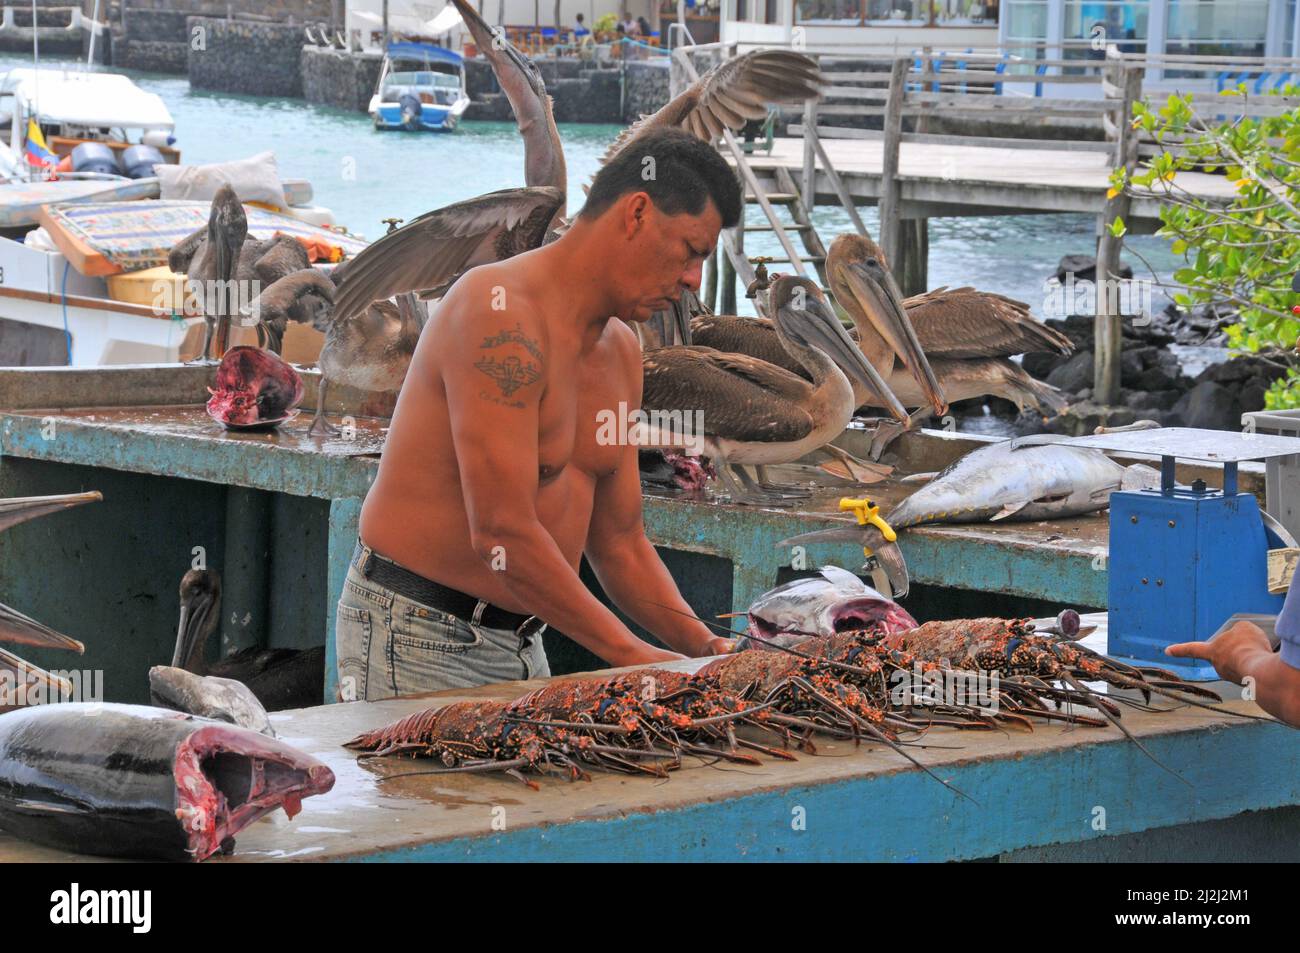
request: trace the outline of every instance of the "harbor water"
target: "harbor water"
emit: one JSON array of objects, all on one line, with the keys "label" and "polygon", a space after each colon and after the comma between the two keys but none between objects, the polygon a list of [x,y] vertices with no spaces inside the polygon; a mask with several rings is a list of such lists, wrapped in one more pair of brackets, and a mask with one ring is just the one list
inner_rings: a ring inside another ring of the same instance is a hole
[{"label": "harbor water", "polygon": [[[244,158],[266,149],[275,152],[281,177],[308,179],[313,185],[316,204],[330,207],[339,223],[371,240],[385,233],[385,218],[409,220],[422,213],[486,192],[523,185],[523,144],[513,123],[467,122],[451,134],[375,132],[367,115],[307,104],[304,100],[267,98],[192,90],[187,77],[131,72],[140,88],[159,94],[174,117],[179,148],[185,163],[208,163]],[[1095,247],[1095,217],[1078,213],[1040,216],[947,218],[930,220],[929,286],[971,285],[1025,301],[1041,316],[1051,316],[1049,282],[1063,254],[1091,254]],[[584,186],[599,167],[599,158],[622,127],[605,124],[564,124],[560,125],[569,177],[569,213],[580,208]],[[1151,236],[1131,236],[1125,243],[1148,261],[1161,280],[1167,280],[1177,263],[1165,240]],[[852,227],[840,207],[822,206],[813,216],[824,241]],[[751,255],[782,255],[779,244],[770,233],[748,233],[745,246]],[[30,56],[0,55],[0,70],[30,65]],[[1148,267],[1131,255],[1126,260],[1138,278],[1150,278]],[[878,222],[875,208],[862,208],[863,220],[874,235]],[[82,68],[77,62],[42,59],[43,65]],[[752,313],[752,303],[740,296],[741,312]],[[751,207],[749,220],[756,225],[762,213]],[[1156,308],[1165,299],[1156,291]]]}]

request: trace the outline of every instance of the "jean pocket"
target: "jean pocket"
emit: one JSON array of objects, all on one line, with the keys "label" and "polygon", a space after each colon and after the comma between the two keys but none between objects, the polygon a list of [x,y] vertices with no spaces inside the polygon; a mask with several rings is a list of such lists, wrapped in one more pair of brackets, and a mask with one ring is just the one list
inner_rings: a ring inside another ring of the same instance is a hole
[{"label": "jean pocket", "polygon": [[337,608],[336,625],[336,651],[338,671],[338,695],[340,701],[352,701],[366,699],[370,649],[373,632],[370,610],[340,604]]},{"label": "jean pocket", "polygon": [[[404,606],[394,605],[394,636],[395,654],[417,654],[421,652],[431,652],[455,654],[463,653],[483,643],[483,637],[478,629],[450,614],[422,606],[409,604]],[[403,653],[402,648],[412,652]]]}]

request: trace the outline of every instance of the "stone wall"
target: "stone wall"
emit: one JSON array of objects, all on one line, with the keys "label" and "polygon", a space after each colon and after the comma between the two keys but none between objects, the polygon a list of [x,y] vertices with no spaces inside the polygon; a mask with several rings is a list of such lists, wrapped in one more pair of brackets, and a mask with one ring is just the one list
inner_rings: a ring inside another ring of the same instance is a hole
[{"label": "stone wall", "polygon": [[302,97],[303,88],[300,61],[304,38],[302,26],[200,17],[190,17],[187,28],[196,39],[188,49],[188,73],[192,88],[267,96]]},{"label": "stone wall", "polygon": [[301,50],[301,79],[303,95],[309,103],[354,111],[365,112],[376,87],[383,57],[377,53],[352,54],[338,50],[307,46]]},{"label": "stone wall", "polygon": [[[650,61],[596,66],[571,58],[537,61],[554,103],[556,122],[625,123],[635,121],[641,114],[654,112],[668,101],[669,75],[666,62]],[[464,118],[469,119],[508,121],[512,118],[509,105],[497,84],[487,60],[471,59],[466,62],[467,88],[473,103]]]},{"label": "stone wall", "polygon": [[667,58],[626,63],[622,115],[619,121],[627,123],[635,122],[641,115],[654,113],[669,101],[669,66]]},{"label": "stone wall", "polygon": [[184,74],[187,70],[189,36],[187,24],[189,14],[184,11],[127,8],[126,16],[113,27],[112,62],[115,67],[167,73]]}]

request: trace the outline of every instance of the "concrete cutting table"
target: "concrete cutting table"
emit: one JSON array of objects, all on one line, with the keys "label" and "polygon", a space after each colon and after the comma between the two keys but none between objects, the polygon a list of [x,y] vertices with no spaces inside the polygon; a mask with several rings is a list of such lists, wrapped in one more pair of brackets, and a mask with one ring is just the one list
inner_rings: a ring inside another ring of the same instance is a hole
[{"label": "concrete cutting table", "polygon": [[[175,635],[178,579],[199,559],[223,570],[223,651],[254,644],[305,648],[326,642],[332,663],[334,608],[354,545],[361,502],[376,472],[384,436],[383,421],[358,415],[349,436],[325,440],[306,436],[308,413],[270,433],[231,433],[209,418],[199,402],[215,375],[212,366],[161,365],[142,367],[0,369],[0,496],[17,496],[99,489],[105,502],[18,526],[0,537],[0,600],[88,644],[78,667],[103,669],[108,700],[146,701],[145,670],[170,658]],[[850,517],[836,509],[840,495],[867,493],[888,508],[910,489],[893,481],[856,489],[824,490],[796,507],[779,510],[645,495],[645,525],[690,602],[703,615],[744,608],[790,569],[790,553],[775,542]],[[913,582],[1090,607],[1105,606],[1107,522],[1103,514],[1047,523],[918,527],[900,535]],[[895,446],[899,474],[939,469],[982,442],[979,438],[930,431],[905,436]],[[809,566],[832,562],[856,569],[862,551],[851,545],[808,546]],[[50,667],[68,667],[69,657],[34,651],[31,661]],[[314,406],[317,376],[307,372],[305,408]],[[1262,472],[1242,474],[1243,488],[1262,487]],[[556,665],[555,672],[593,667],[589,656],[575,665]],[[859,434],[848,433],[847,447],[863,455]]]},{"label": "concrete cutting table", "polygon": [[[817,754],[800,753],[793,764],[764,757],[762,767],[689,763],[666,780],[593,771],[589,782],[541,776],[537,792],[506,776],[426,774],[434,762],[401,758],[361,762],[340,745],[357,734],[430,706],[468,698],[511,699],[542,683],[535,680],[377,703],[355,702],[271,715],[280,737],[326,762],[338,778],[331,793],[307,799],[293,822],[278,812],[238,834],[235,853],[214,863],[296,860],[405,861],[499,860],[552,863],[566,861],[862,860],[933,861],[999,857],[1003,860],[1300,860],[1300,787],[1300,731],[1188,707],[1157,713],[1126,710],[1122,719],[1153,754],[1188,783],[1158,767],[1114,729],[1040,725],[1032,731],[975,732],[935,729],[911,753],[975,802],[956,795],[884,746],[817,739]],[[0,833],[0,861],[90,860],[26,843]],[[1260,714],[1254,704],[1226,701],[1231,709]],[[1088,642],[1102,644],[1105,628]]]}]

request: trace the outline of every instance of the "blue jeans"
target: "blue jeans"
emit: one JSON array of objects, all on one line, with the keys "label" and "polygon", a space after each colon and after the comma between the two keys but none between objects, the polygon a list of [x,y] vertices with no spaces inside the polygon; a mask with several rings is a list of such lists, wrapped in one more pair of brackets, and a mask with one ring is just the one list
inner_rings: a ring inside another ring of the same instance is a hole
[{"label": "blue jeans", "polygon": [[448,613],[410,599],[363,577],[354,560],[349,568],[337,610],[336,643],[340,699],[345,701],[378,699],[515,680],[549,676],[550,672],[542,641],[545,625],[525,624],[519,632],[474,625]]}]

